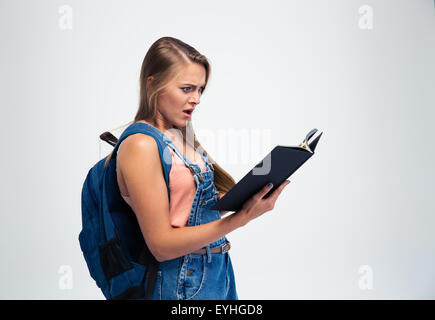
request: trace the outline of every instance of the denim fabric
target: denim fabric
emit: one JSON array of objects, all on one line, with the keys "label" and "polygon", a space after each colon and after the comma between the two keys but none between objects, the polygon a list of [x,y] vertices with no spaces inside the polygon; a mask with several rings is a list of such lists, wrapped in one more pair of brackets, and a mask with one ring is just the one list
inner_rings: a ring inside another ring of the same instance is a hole
[{"label": "denim fabric", "polygon": [[[171,260],[160,262],[157,277],[151,299],[158,300],[184,300],[188,299],[209,300],[237,300],[238,296],[236,290],[234,273],[229,253],[212,253],[208,252],[204,254],[190,254]],[[189,226],[204,224],[221,219],[219,211],[210,209],[217,201],[217,191],[214,184],[214,168],[205,154],[201,154],[206,164],[206,171],[202,173],[199,166],[191,162],[180,152],[169,138],[163,134],[163,140],[167,143],[168,147],[172,148],[192,172],[197,187],[187,224]],[[211,248],[223,246],[227,241],[224,236],[206,246],[207,252]]]}]

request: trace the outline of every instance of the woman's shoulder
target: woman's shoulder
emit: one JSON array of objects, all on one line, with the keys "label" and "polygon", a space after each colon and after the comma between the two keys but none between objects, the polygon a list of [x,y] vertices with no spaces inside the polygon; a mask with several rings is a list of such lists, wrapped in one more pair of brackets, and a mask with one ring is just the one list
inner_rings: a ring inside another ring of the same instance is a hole
[{"label": "woman's shoulder", "polygon": [[157,143],[154,137],[153,136],[141,133],[136,133],[130,135],[123,140],[120,145],[118,149],[118,154],[120,153],[121,149],[125,151],[126,150],[139,150],[143,149],[147,151],[150,149],[157,149]]},{"label": "woman's shoulder", "polygon": [[140,133],[136,133],[129,136],[124,139],[121,143],[118,149],[117,155],[117,159],[118,159],[121,164],[125,158],[128,163],[128,159],[148,158],[146,159],[154,158],[153,160],[159,160],[159,153],[157,143],[152,136]]}]

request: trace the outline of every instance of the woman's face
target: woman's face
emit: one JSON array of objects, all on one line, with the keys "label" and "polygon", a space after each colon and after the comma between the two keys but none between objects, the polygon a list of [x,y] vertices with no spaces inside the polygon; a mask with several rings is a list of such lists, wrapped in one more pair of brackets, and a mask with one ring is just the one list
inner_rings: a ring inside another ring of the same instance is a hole
[{"label": "woman's face", "polygon": [[190,63],[185,66],[183,71],[167,86],[158,98],[157,103],[157,122],[164,126],[165,130],[172,128],[173,126],[184,127],[191,118],[194,111],[190,112],[190,117],[186,115],[185,110],[194,110],[200,102],[200,98],[205,85],[206,72],[204,67],[197,63]]}]

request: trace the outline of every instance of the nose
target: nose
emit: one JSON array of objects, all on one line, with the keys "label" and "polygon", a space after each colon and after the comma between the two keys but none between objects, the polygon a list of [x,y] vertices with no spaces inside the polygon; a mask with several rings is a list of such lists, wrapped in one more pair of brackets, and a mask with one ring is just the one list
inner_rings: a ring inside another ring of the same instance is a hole
[{"label": "nose", "polygon": [[197,92],[193,92],[191,96],[190,97],[190,103],[194,103],[195,105],[200,103],[200,94]]}]

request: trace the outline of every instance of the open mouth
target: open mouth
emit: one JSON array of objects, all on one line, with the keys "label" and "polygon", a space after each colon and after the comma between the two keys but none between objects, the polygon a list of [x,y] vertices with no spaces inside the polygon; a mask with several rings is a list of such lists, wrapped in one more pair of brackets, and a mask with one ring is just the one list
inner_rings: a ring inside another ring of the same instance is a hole
[{"label": "open mouth", "polygon": [[186,110],[182,112],[185,113],[185,114],[190,116],[192,112],[192,111],[191,111]]}]

